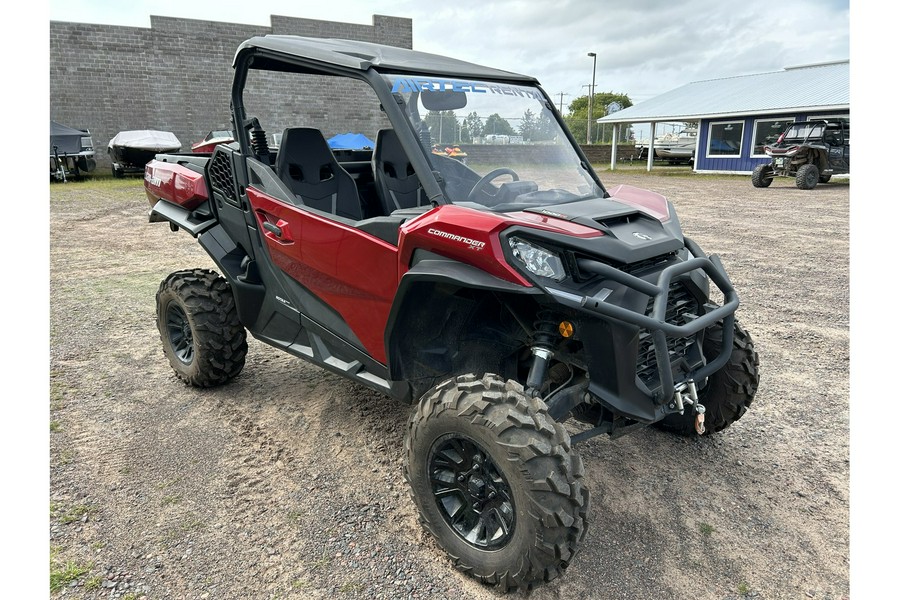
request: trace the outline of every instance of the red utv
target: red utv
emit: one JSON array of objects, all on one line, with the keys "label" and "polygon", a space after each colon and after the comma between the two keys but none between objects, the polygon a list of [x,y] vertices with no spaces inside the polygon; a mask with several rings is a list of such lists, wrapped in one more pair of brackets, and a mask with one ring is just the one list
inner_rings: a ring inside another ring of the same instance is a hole
[{"label": "red utv", "polygon": [[[743,415],[758,389],[758,360],[751,337],[734,319],[739,300],[720,260],[683,235],[673,205],[660,195],[627,186],[606,189],[534,78],[419,52],[362,42],[266,35],[245,41],[236,52],[232,106],[237,144],[215,146],[211,156],[161,154],[145,168],[151,219],[191,233],[217,264],[219,272],[191,268],[168,275],[157,293],[158,326],[164,350],[177,376],[193,386],[222,385],[239,374],[245,363],[247,332],[270,345],[411,405],[405,444],[405,474],[423,523],[460,569],[502,589],[529,588],[560,576],[573,560],[586,531],[590,499],[576,445],[595,435],[617,436],[652,424],[689,436],[723,430]],[[470,146],[466,162],[433,153],[428,113],[452,113],[460,117],[475,112],[513,118],[532,111],[554,126],[548,143]],[[316,94],[331,113],[317,126],[288,112],[267,110],[265,102],[292,102],[303,93]],[[374,150],[331,150],[326,137],[350,129],[375,139]],[[282,133],[277,153],[268,146],[265,127]],[[575,434],[566,427],[568,419],[588,424]],[[276,115],[266,125],[255,114]],[[272,90],[264,99],[248,90]]]}]

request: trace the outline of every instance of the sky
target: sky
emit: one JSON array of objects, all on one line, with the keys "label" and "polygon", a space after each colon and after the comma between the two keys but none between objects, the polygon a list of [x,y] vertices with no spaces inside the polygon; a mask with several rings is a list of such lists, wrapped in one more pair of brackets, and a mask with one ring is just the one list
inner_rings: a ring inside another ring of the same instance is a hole
[{"label": "sky", "polygon": [[[793,0],[789,7],[763,2],[740,2],[716,0],[629,0],[623,3],[606,0],[558,0],[553,2],[526,0],[455,0],[451,2],[341,0],[339,13],[331,3],[272,0],[261,2],[158,0],[49,0],[50,20],[71,21],[150,27],[150,14],[268,26],[271,14],[366,24],[371,24],[373,14],[412,18],[413,49],[436,53],[536,77],[558,106],[588,93],[594,74],[594,61],[587,53],[597,53],[595,91],[624,93],[634,104],[694,81],[781,70],[785,67],[850,58],[850,0]],[[780,22],[775,13],[784,12],[787,19]]]}]

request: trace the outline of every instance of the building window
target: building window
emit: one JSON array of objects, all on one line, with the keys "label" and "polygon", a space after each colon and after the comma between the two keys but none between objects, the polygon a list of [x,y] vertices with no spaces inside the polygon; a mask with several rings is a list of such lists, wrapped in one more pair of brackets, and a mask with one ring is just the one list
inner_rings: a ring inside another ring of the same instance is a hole
[{"label": "building window", "polygon": [[710,125],[707,153],[707,157],[725,157],[740,156],[743,134],[743,121],[735,121],[731,122],[715,123]]},{"label": "building window", "polygon": [[757,120],[754,124],[754,130],[752,142],[752,157],[765,157],[764,146],[773,144],[794,120],[793,118],[786,118],[782,119],[777,119]]}]

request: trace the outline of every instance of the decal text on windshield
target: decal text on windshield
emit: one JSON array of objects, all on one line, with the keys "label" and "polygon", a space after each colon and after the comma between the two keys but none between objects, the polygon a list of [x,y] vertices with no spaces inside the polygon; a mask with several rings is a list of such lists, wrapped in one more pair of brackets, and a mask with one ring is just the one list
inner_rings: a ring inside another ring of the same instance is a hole
[{"label": "decal text on windshield", "polygon": [[414,78],[398,78],[393,82],[392,93],[404,93],[428,91],[436,92],[489,93],[530,98],[541,100],[540,95],[534,90],[521,88],[514,86],[457,80]]}]

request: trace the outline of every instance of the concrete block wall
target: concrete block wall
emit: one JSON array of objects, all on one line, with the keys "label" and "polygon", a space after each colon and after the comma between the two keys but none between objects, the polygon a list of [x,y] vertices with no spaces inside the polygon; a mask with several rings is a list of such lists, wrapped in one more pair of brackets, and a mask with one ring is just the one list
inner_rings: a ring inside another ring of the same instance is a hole
[{"label": "concrete block wall", "polygon": [[[151,16],[151,28],[146,28],[50,21],[50,119],[66,125],[92,131],[99,170],[110,170],[106,144],[120,130],[153,129],[173,132],[182,143],[182,151],[190,151],[190,146],[213,129],[231,129],[229,104],[235,51],[241,42],[256,35],[276,34],[354,39],[408,48],[412,47],[412,19],[374,15],[372,26],[272,15],[270,27],[167,17]],[[310,102],[299,102],[297,88],[262,83],[259,88],[257,103],[260,120],[271,134],[288,125],[311,125],[324,118],[326,135],[349,131],[348,119],[365,105],[376,122],[382,118],[364,86],[352,85]],[[302,94],[308,99],[317,94]]]}]

